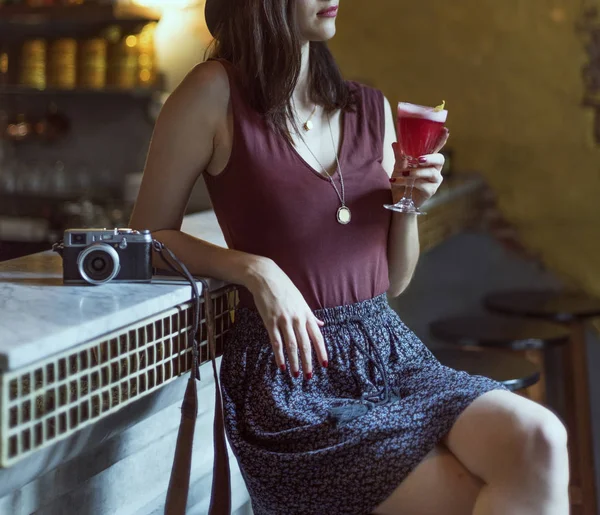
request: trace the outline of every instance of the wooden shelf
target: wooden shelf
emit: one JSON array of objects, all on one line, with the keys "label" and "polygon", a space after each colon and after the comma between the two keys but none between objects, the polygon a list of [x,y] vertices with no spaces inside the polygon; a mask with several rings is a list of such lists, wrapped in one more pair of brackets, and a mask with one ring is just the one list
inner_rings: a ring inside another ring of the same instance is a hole
[{"label": "wooden shelf", "polygon": [[120,21],[141,22],[157,21],[161,18],[159,11],[153,9],[135,5],[105,4],[85,4],[78,6],[31,7],[18,5],[0,7],[0,25],[25,25],[32,26],[46,25],[54,23],[75,23],[80,24],[91,23],[95,24],[116,22]]},{"label": "wooden shelf", "polygon": [[124,89],[113,87],[108,87],[100,89],[82,88],[68,89],[48,88],[41,90],[33,88],[21,86],[0,86],[0,97],[4,95],[86,95],[106,95],[104,96],[114,95],[127,96],[141,98],[148,98],[161,91],[158,87],[144,88]]}]

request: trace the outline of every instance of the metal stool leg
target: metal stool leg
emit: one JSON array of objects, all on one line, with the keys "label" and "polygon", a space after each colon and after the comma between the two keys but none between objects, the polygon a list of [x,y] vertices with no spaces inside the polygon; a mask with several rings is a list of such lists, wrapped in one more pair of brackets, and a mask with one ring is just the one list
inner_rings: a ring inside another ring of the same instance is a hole
[{"label": "metal stool leg", "polygon": [[545,405],[546,403],[546,382],[547,378],[545,372],[545,355],[543,351],[535,350],[524,351],[524,357],[536,365],[537,365],[540,371],[540,380],[535,384],[528,388],[528,398],[540,404]]}]

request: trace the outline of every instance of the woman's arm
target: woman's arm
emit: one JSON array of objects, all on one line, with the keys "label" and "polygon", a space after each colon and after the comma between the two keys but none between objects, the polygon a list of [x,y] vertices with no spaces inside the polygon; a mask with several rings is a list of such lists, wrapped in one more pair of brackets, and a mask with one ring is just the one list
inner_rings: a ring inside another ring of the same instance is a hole
[{"label": "woman's arm", "polygon": [[[218,173],[224,168],[223,143],[227,138],[218,137],[229,132],[230,88],[228,77],[221,63],[211,61],[197,66],[167,100],[158,118],[151,143],[140,190],[129,225],[136,229],[149,229],[155,238],[171,250],[193,275],[213,277],[228,282],[244,286],[250,291],[269,334],[277,366],[282,370],[286,369],[284,353],[288,355],[291,371],[295,376],[299,374],[300,362],[308,380],[313,372],[311,345],[323,367],[327,365],[327,353],[320,327],[323,323],[313,314],[302,295],[286,274],[271,259],[217,246],[182,232],[180,228],[193,185],[203,170]],[[153,264],[162,269],[168,267],[157,252],[153,251]]]},{"label": "woman's arm", "polygon": [[[418,156],[418,164],[416,168],[410,168],[405,161],[396,159],[396,141],[394,117],[388,101],[384,98],[385,122],[384,153],[383,164],[386,171],[391,178],[393,201],[397,203],[402,197],[403,189],[409,180],[414,181],[413,200],[418,207],[436,193],[443,180],[441,172],[444,164],[444,156],[438,152],[443,148],[449,137],[449,132],[445,127],[431,155]],[[420,251],[417,221],[417,215],[410,215],[393,212],[388,241],[388,262],[390,285],[388,292],[392,297],[398,296],[406,289],[412,278],[418,261]],[[405,172],[409,172],[410,178],[404,176]]]},{"label": "woman's arm", "polygon": [[[411,280],[419,258],[420,248],[416,215],[408,215],[392,211],[392,219],[388,239],[388,265],[390,285],[388,294],[393,297],[399,296],[407,287]],[[389,101],[384,96],[385,114],[385,132],[383,165],[390,178],[395,168],[396,159],[392,144],[396,142],[395,124],[394,119]]]},{"label": "woman's arm", "polygon": [[[213,151],[218,128],[226,124],[230,96],[228,77],[221,64],[214,62],[206,62],[195,67],[166,101],[156,123],[137,200],[129,224],[130,228],[151,230],[154,238],[165,244],[188,268],[193,275],[212,277],[248,287],[251,280],[255,279],[263,258],[217,246],[179,231],[192,189],[201,172],[213,165]],[[153,251],[153,265],[166,270],[166,265],[158,253]]]}]

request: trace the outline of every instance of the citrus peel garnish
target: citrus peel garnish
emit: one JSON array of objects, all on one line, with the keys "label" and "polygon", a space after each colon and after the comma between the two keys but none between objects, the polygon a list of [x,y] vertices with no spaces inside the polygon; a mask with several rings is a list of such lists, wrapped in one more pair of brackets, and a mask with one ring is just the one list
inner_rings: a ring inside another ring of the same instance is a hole
[{"label": "citrus peel garnish", "polygon": [[439,112],[444,110],[445,108],[446,101],[444,100],[443,100],[441,105],[439,105],[436,107],[434,109],[435,112]]}]

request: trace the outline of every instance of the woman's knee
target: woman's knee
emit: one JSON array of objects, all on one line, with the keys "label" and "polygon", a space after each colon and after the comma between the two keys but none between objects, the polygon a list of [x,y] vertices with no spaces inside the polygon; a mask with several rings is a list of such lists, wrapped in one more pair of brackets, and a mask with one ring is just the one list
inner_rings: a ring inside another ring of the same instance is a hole
[{"label": "woman's knee", "polygon": [[529,477],[534,477],[538,480],[545,481],[558,476],[557,472],[561,470],[568,470],[567,445],[567,432],[564,425],[554,413],[539,405],[529,406],[530,409],[522,409],[513,413],[509,423],[505,424],[506,432],[506,448],[501,450],[510,461],[510,467],[498,467],[489,474],[508,475],[514,479]]},{"label": "woman's knee", "polygon": [[525,475],[537,475],[541,478],[555,473],[557,469],[566,467],[567,457],[567,435],[564,425],[552,412],[540,405],[516,395],[500,391],[486,394],[472,404],[461,416],[446,439],[447,446],[473,473],[479,475],[487,484],[494,481],[521,478]]},{"label": "woman's knee", "polygon": [[567,454],[567,431],[563,423],[559,420],[557,416],[547,409],[540,406],[538,410],[525,415],[525,419],[521,425],[521,429],[520,434],[516,436],[521,440],[517,447],[516,451],[523,450],[523,459],[528,459],[532,460],[539,466],[551,467],[561,464],[565,461]]}]

